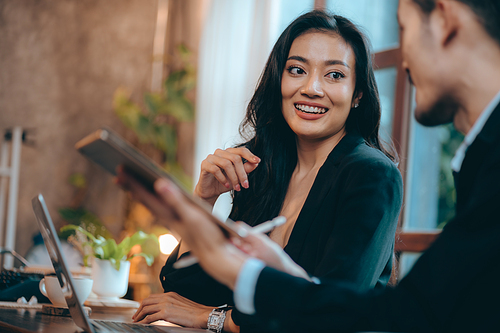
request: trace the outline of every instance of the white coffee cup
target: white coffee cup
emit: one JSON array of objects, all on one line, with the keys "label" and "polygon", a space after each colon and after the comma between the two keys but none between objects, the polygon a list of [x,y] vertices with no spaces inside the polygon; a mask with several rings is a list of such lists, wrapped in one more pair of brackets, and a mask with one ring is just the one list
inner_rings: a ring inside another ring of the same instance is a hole
[{"label": "white coffee cup", "polygon": [[[58,280],[57,276],[45,276],[40,282],[39,287],[41,292],[44,296],[48,297],[51,302],[54,306],[61,307],[67,307],[67,304]],[[92,288],[93,280],[88,278],[73,277],[74,287],[79,300],[82,304],[87,299],[90,294]]]}]

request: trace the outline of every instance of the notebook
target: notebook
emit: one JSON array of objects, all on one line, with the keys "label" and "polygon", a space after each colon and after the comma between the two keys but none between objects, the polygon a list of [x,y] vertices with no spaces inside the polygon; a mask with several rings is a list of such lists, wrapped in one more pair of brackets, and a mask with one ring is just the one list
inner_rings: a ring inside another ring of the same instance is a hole
[{"label": "notebook", "polygon": [[208,332],[205,330],[176,327],[170,327],[132,323],[128,323],[89,319],[85,312],[78,298],[76,293],[73,293],[74,287],[73,279],[61,250],[61,246],[54,226],[43,197],[40,193],[32,199],[32,206],[43,238],[56,274],[62,287],[71,317],[77,326],[90,333],[109,332],[176,332],[183,333]]}]

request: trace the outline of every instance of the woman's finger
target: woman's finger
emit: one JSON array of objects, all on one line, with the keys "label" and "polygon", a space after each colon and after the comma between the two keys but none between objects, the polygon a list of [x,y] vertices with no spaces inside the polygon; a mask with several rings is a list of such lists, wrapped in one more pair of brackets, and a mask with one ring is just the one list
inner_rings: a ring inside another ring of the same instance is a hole
[{"label": "woman's finger", "polygon": [[[240,156],[230,154],[224,151],[220,151],[217,155],[211,155],[206,159],[221,169],[222,169],[229,180],[234,190],[239,191],[241,189],[240,185],[246,178],[246,173],[244,172],[243,165]],[[240,161],[238,166],[237,160],[241,160]],[[244,180],[240,179],[240,177],[244,177]],[[242,175],[241,170],[243,170],[243,174]]]},{"label": "woman's finger", "polygon": [[163,318],[162,313],[158,312],[155,313],[151,314],[150,314],[145,317],[141,320],[135,322],[142,324],[149,324],[156,321],[160,320],[164,320],[168,321],[167,319]]},{"label": "woman's finger", "polygon": [[243,158],[249,162],[253,164],[257,164],[260,163],[261,159],[255,155],[248,149],[244,147],[241,147],[237,148],[229,148],[225,150],[233,154],[239,155]]},{"label": "woman's finger", "polygon": [[141,312],[144,307],[149,305],[158,303],[163,301],[167,301],[169,293],[164,293],[166,294],[152,294],[146,298],[142,300],[139,307],[136,311],[132,318],[133,319]]},{"label": "woman's finger", "polygon": [[243,165],[244,170],[247,175],[255,170],[258,166],[261,161],[261,159],[255,155],[249,150],[246,148],[241,147],[239,148],[228,148],[227,151],[233,154],[241,156],[242,158],[246,160]]},{"label": "woman's finger", "polygon": [[218,181],[227,188],[230,188],[230,184],[219,166],[218,166],[211,160],[211,156],[208,157],[203,161],[201,165],[201,169],[202,173],[205,172],[210,174],[214,176],[217,180]]},{"label": "woman's finger", "polygon": [[141,312],[138,314],[134,320],[136,322],[141,320],[151,315],[159,312],[163,310],[164,306],[162,303],[158,303],[154,304],[151,304],[146,306],[142,308]]},{"label": "woman's finger", "polygon": [[231,153],[232,150],[217,150],[215,156],[222,158],[224,160],[230,161],[233,167],[238,179],[237,178],[238,184],[233,184],[234,190],[240,190],[235,185],[240,185],[244,188],[248,188],[249,186],[248,180],[247,173],[244,167],[242,156],[238,154]]}]

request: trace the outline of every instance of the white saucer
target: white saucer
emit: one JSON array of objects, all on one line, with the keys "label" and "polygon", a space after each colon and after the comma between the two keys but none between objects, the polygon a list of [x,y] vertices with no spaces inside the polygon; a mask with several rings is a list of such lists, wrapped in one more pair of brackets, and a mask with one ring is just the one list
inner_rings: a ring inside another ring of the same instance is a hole
[{"label": "white saucer", "polygon": [[112,308],[125,309],[136,309],[140,307],[140,303],[135,301],[125,299],[117,298],[107,298],[89,297],[84,303],[85,307],[86,306],[92,307],[94,309],[99,308],[108,309]]}]

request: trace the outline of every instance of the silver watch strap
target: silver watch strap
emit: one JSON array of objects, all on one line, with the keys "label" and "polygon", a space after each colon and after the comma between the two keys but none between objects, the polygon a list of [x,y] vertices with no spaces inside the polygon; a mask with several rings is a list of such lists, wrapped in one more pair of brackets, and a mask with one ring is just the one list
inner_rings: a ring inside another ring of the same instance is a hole
[{"label": "silver watch strap", "polygon": [[226,312],[228,308],[226,305],[221,307],[213,309],[210,314],[208,318],[207,324],[207,328],[212,331],[217,333],[221,333],[223,329],[224,323],[226,316]]}]

